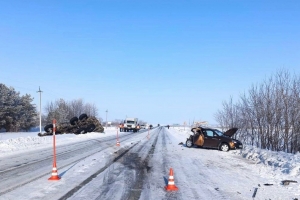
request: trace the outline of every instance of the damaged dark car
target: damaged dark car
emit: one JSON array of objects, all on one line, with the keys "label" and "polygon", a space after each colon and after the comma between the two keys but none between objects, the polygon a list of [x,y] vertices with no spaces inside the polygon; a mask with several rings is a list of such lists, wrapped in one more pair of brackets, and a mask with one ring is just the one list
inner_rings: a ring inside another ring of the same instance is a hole
[{"label": "damaged dark car", "polygon": [[237,132],[238,128],[232,128],[225,132],[222,132],[216,129],[200,127],[196,127],[198,128],[192,128],[190,131],[194,133],[186,140],[186,146],[190,148],[194,146],[195,145],[200,147],[209,148],[214,148],[223,151],[228,151],[232,149],[240,149],[243,147],[242,143],[238,140],[232,138],[233,135]]}]

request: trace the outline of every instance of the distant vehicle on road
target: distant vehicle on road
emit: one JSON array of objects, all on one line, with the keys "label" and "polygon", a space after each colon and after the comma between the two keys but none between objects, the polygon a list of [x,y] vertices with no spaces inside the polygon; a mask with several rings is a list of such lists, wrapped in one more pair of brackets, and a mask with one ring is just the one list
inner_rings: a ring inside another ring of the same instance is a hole
[{"label": "distant vehicle on road", "polygon": [[141,129],[146,129],[146,125],[143,124],[141,125],[140,126]]},{"label": "distant vehicle on road", "polygon": [[215,148],[220,150],[223,151],[228,151],[231,149],[239,149],[243,147],[242,143],[238,140],[231,138],[236,132],[239,128],[234,128],[230,129],[224,133],[216,129],[199,127],[197,128],[193,128],[190,130],[194,133],[186,140],[186,146],[190,148],[194,145],[201,147]]},{"label": "distant vehicle on road", "polygon": [[[139,131],[140,127],[138,123],[138,118],[126,118],[124,121],[124,125],[122,130],[125,132],[127,132],[131,131],[135,132]],[[121,132],[121,129],[120,130]]]}]

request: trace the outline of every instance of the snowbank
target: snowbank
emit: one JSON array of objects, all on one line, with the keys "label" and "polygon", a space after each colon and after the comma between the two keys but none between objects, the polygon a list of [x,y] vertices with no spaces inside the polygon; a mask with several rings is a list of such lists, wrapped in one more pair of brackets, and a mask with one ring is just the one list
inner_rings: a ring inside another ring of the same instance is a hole
[{"label": "snowbank", "polygon": [[[253,161],[257,164],[259,164],[272,167],[274,171],[279,171],[282,173],[287,174],[291,176],[300,176],[300,153],[294,154],[282,152],[276,152],[268,150],[262,149],[249,145],[244,145],[243,149],[239,150],[230,151],[229,153],[239,155],[246,159]],[[190,128],[185,127],[174,127],[171,129],[173,129],[179,132],[178,133],[186,136],[186,139],[191,133]],[[182,142],[185,143],[185,141]]]}]

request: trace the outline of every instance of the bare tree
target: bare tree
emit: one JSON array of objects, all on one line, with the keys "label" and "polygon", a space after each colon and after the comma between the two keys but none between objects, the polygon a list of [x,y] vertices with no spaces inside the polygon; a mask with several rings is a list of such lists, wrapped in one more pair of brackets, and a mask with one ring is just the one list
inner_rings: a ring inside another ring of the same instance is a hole
[{"label": "bare tree", "polygon": [[93,104],[87,103],[84,107],[84,109],[85,113],[89,116],[97,116],[98,114],[98,109],[95,104]]},{"label": "bare tree", "polygon": [[70,118],[76,116],[78,116],[84,112],[84,103],[82,99],[77,99],[79,100],[72,100],[72,101],[68,103],[70,110],[69,116],[68,117]]},{"label": "bare tree", "polygon": [[[52,123],[52,119],[56,119],[58,123],[67,122],[73,117],[77,116],[78,118],[81,114],[85,113],[89,116],[93,116],[97,117],[98,113],[98,110],[95,104],[85,103],[84,103],[82,99],[74,100],[68,102],[62,99],[60,99],[53,102],[48,103],[45,107],[46,115],[45,119],[46,123]],[[101,118],[100,121],[102,120]]]},{"label": "bare tree", "polygon": [[215,117],[219,124],[223,127],[231,127],[235,126],[239,128],[239,136],[241,140],[247,144],[255,145],[262,148],[274,150],[294,153],[300,150],[300,78],[296,76],[292,77],[287,70],[280,70],[275,75],[258,85],[254,85],[249,89],[248,94],[243,94],[237,103],[234,104],[231,96],[228,102],[223,102],[223,109],[218,111]]}]

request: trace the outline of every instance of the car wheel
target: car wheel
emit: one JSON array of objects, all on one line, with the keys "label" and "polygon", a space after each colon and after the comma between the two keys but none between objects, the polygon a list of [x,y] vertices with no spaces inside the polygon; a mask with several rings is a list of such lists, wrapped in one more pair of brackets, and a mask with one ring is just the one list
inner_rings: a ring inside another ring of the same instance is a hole
[{"label": "car wheel", "polygon": [[226,151],[225,152],[229,151],[229,145],[227,143],[223,143],[220,147],[221,152],[222,151]]},{"label": "car wheel", "polygon": [[191,140],[189,139],[187,139],[186,144],[187,147],[190,148],[194,145],[193,144]]},{"label": "car wheel", "polygon": [[79,128],[75,133],[76,135],[81,134],[85,134],[86,132],[87,131],[83,128]]},{"label": "car wheel", "polygon": [[45,132],[50,133],[54,132],[53,131],[53,124],[49,124],[44,127]]},{"label": "car wheel", "polygon": [[87,114],[82,114],[79,116],[79,120],[85,121],[83,120],[86,120],[88,118]]},{"label": "car wheel", "polygon": [[93,124],[91,124],[87,126],[87,132],[93,132],[95,130],[96,126]]},{"label": "car wheel", "polygon": [[76,125],[77,121],[78,123],[78,118],[76,117],[74,117],[70,119],[70,124],[72,125]]}]

